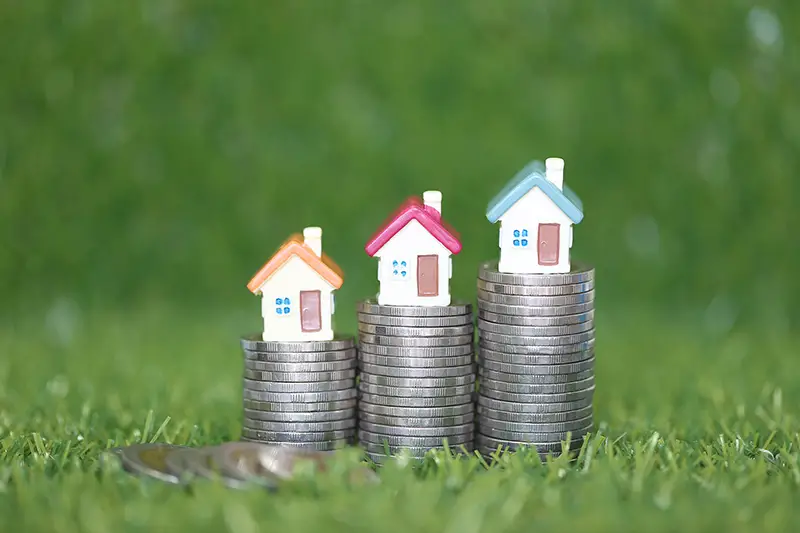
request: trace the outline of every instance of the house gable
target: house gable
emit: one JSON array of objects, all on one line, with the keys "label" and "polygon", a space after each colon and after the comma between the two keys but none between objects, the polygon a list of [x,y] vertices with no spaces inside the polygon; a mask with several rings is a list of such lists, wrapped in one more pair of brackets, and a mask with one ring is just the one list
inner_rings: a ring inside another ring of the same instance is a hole
[{"label": "house gable", "polygon": [[257,294],[261,289],[275,274],[284,269],[284,265],[289,261],[296,258],[305,264],[334,289],[340,288],[343,283],[343,275],[338,266],[323,252],[320,258],[307,246],[302,243],[302,237],[298,235],[292,235],[279,249],[275,254],[251,279],[247,286],[250,291]]},{"label": "house gable", "polygon": [[381,258],[385,257],[390,259],[394,256],[406,255],[413,259],[419,255],[450,255],[451,251],[436,238],[429,233],[425,227],[416,220],[411,220],[402,228],[383,246],[375,252],[374,256]]},{"label": "house gable", "polygon": [[516,202],[498,219],[504,225],[515,223],[527,223],[552,222],[561,224],[563,226],[571,225],[573,222],[565,212],[548,196],[540,189],[536,187],[526,193]]},{"label": "house gable", "polygon": [[297,256],[292,256],[271,276],[257,289],[265,296],[282,293],[294,296],[302,290],[319,290],[325,293],[331,292],[336,288],[324,278],[320,276],[316,270]]},{"label": "house gable", "polygon": [[421,203],[418,198],[412,197],[403,204],[372,237],[365,246],[366,253],[370,256],[376,256],[380,250],[396,237],[399,232],[404,229],[413,221],[423,228],[427,234],[435,239],[452,254],[458,254],[461,249],[461,244],[456,233],[442,220],[438,211]]}]

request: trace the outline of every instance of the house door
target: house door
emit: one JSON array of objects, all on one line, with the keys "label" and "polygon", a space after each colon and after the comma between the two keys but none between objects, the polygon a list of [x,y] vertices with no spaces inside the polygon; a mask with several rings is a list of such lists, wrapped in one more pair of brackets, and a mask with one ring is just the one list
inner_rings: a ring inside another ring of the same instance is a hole
[{"label": "house door", "polygon": [[300,291],[300,308],[301,330],[304,332],[314,332],[322,330],[321,317],[321,291],[318,290],[314,291]]},{"label": "house door", "polygon": [[560,224],[539,224],[538,235],[538,264],[544,266],[557,265],[559,261],[560,235]]},{"label": "house door", "polygon": [[425,255],[423,256],[418,256],[417,263],[417,273],[418,295],[428,297],[438,295],[438,255]]}]

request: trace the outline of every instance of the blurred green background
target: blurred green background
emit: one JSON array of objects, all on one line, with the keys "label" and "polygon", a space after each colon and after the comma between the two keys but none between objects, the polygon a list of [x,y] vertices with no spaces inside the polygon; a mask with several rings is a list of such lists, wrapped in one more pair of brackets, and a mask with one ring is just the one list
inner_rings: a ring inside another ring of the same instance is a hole
[{"label": "blurred green background", "polygon": [[800,188],[796,175],[800,137],[798,37],[785,29],[800,27],[800,7],[794,2],[639,0],[621,1],[306,2],[145,0],[132,2],[72,1],[7,3],[0,6],[0,294],[7,313],[63,305],[119,308],[156,300],[180,307],[248,310],[258,326],[259,305],[244,284],[289,234],[311,224],[324,227],[323,248],[343,267],[347,279],[339,295],[340,320],[352,325],[353,302],[377,291],[375,265],[362,249],[368,237],[404,198],[430,188],[444,191],[443,216],[461,233],[465,247],[455,261],[453,294],[472,299],[478,262],[497,256],[496,230],[483,216],[487,202],[528,160],[559,156],[566,159],[565,180],[585,202],[585,219],[576,229],[573,257],[597,265],[598,307],[661,309],[703,320],[706,326],[724,330],[745,319],[788,329],[798,317],[800,250],[796,237]]}]

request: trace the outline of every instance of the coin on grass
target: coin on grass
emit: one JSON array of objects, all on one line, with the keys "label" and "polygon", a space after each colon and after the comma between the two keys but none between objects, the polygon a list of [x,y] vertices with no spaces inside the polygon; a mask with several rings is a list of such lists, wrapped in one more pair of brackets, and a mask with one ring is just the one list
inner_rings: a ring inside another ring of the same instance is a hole
[{"label": "coin on grass", "polygon": [[358,313],[357,318],[359,323],[399,327],[437,327],[460,326],[473,323],[473,314],[456,315],[444,317],[416,317],[390,316],[362,313]]},{"label": "coin on grass", "polygon": [[309,363],[299,362],[294,363],[259,361],[245,359],[244,368],[249,371],[274,372],[281,372],[295,374],[301,373],[336,372],[344,371],[356,368],[357,364],[357,358],[353,357],[347,359],[338,361],[316,362]]},{"label": "coin on grass", "polygon": [[263,341],[263,334],[252,334],[241,339],[241,344],[244,350],[260,352],[326,352],[351,349],[355,346],[355,341],[352,336],[342,337],[338,337],[332,340],[290,341]]},{"label": "coin on grass", "polygon": [[499,314],[518,316],[547,318],[565,316],[571,316],[588,312],[594,310],[594,301],[570,305],[554,306],[552,305],[544,306],[517,305],[509,303],[499,303],[478,299],[478,307],[479,311],[489,312]]},{"label": "coin on grass", "polygon": [[372,364],[362,361],[359,366],[362,374],[370,374],[393,377],[416,378],[436,378],[457,377],[470,375],[474,375],[475,371],[475,364],[471,362],[459,366],[443,367],[425,367],[421,368],[409,367],[388,366]]},{"label": "coin on grass", "polygon": [[357,400],[354,393],[352,398],[338,401],[331,401],[315,403],[300,403],[259,401],[255,400],[244,399],[243,404],[244,408],[249,410],[258,411],[266,414],[271,413],[278,415],[290,413],[307,413],[314,414],[324,412],[336,412],[355,408],[357,404]]},{"label": "coin on grass", "polygon": [[450,305],[444,306],[409,306],[379,305],[376,298],[371,298],[357,303],[357,312],[362,313],[389,316],[422,317],[438,317],[471,314],[472,310],[472,305],[467,302],[453,300]]},{"label": "coin on grass", "polygon": [[198,448],[178,447],[167,454],[164,460],[165,465],[168,471],[178,477],[182,483],[187,483],[199,475],[192,470],[192,464],[202,452]]},{"label": "coin on grass", "polygon": [[380,345],[385,346],[392,346],[416,348],[423,347],[435,347],[456,346],[468,344],[473,344],[473,334],[465,335],[441,337],[397,337],[360,333],[359,338],[360,342]]},{"label": "coin on grass", "polygon": [[518,295],[529,296],[557,296],[583,293],[588,291],[594,289],[594,279],[580,283],[561,285],[538,286],[524,285],[517,285],[491,282],[480,279],[477,280],[477,287],[482,290],[498,294]]},{"label": "coin on grass", "polygon": [[253,391],[261,391],[277,393],[316,393],[328,391],[339,391],[351,388],[355,386],[354,378],[333,381],[299,382],[281,382],[259,381],[244,378],[244,388]]},{"label": "coin on grass", "polygon": [[439,397],[402,397],[388,396],[368,393],[361,391],[359,405],[369,404],[390,407],[415,408],[432,408],[451,407],[467,405],[472,406],[473,398],[473,392],[459,395],[447,395]]},{"label": "coin on grass", "polygon": [[488,379],[481,378],[480,385],[480,389],[484,395],[495,396],[501,393],[524,394],[555,394],[583,390],[589,387],[593,387],[595,383],[594,376],[590,374],[587,378],[573,381],[554,383],[510,383]]},{"label": "coin on grass", "polygon": [[355,433],[355,429],[348,429],[332,431],[310,432],[274,431],[269,431],[243,427],[242,430],[242,435],[250,439],[271,443],[278,442],[293,442],[298,443],[321,442],[327,442],[347,439],[352,437]]},{"label": "coin on grass", "polygon": [[244,377],[252,380],[293,383],[300,382],[308,382],[337,381],[355,378],[355,369],[336,371],[314,372],[281,372],[261,371],[247,370],[244,371]]},{"label": "coin on grass", "polygon": [[471,355],[474,350],[472,342],[463,345],[455,346],[425,347],[417,347],[385,346],[365,342],[362,337],[359,346],[359,358],[366,354],[395,357],[424,358],[457,357]]},{"label": "coin on grass", "polygon": [[427,446],[433,447],[442,446],[446,440],[449,445],[456,445],[469,443],[473,443],[473,433],[471,428],[469,432],[459,435],[420,437],[376,434],[363,430],[359,430],[358,434],[359,442],[364,443],[382,444],[386,443],[390,446],[415,447],[419,448]]},{"label": "coin on grass", "polygon": [[595,358],[593,357],[585,360],[572,363],[556,364],[532,365],[504,363],[495,361],[488,359],[481,361],[480,365],[484,371],[484,374],[489,378],[515,382],[528,382],[527,378],[533,378],[535,382],[536,376],[547,375],[573,374],[595,369]]},{"label": "coin on grass", "polygon": [[489,417],[480,417],[477,424],[478,429],[489,428],[504,431],[523,433],[562,433],[568,431],[577,431],[592,425],[593,421],[591,414],[583,418],[561,422],[512,422],[494,419]]},{"label": "coin on grass", "polygon": [[569,438],[574,439],[582,436],[591,431],[592,425],[591,423],[583,428],[578,428],[562,431],[555,430],[538,433],[507,431],[485,426],[478,425],[477,430],[479,434],[501,439],[515,441],[524,441],[541,443],[552,442],[560,442]]},{"label": "coin on grass", "polygon": [[180,478],[168,469],[165,461],[167,456],[172,452],[183,447],[164,443],[143,443],[126,446],[119,449],[119,454],[122,465],[128,472],[157,479],[166,482],[175,484],[180,483]]},{"label": "coin on grass", "polygon": [[[287,480],[293,477],[297,468],[301,463],[306,462],[313,464],[316,471],[320,472],[327,471],[334,454],[330,452],[321,452],[296,448],[278,447],[267,447],[260,450],[259,459],[261,467],[279,479]],[[379,481],[376,474],[367,467],[359,467],[349,472],[349,481],[360,483],[364,481],[374,483]]]},{"label": "coin on grass", "polygon": [[352,417],[347,419],[321,422],[285,422],[267,421],[245,418],[243,420],[243,427],[256,430],[261,430],[277,432],[308,432],[317,433],[342,430],[352,429],[356,427],[356,418]]},{"label": "coin on grass", "polygon": [[452,416],[430,417],[421,417],[418,413],[413,417],[405,417],[394,415],[375,414],[363,411],[359,413],[359,424],[364,422],[381,425],[416,428],[456,426],[471,423],[474,421],[475,416],[474,412],[461,415]]},{"label": "coin on grass", "polygon": [[560,355],[584,352],[594,349],[596,339],[592,338],[584,342],[569,345],[551,346],[524,344],[510,344],[489,340],[481,336],[479,344],[480,349],[487,349],[502,353],[510,354],[529,355]]},{"label": "coin on grass", "polygon": [[474,373],[452,377],[430,377],[422,378],[396,377],[377,375],[365,372],[361,374],[361,383],[380,385],[388,387],[411,388],[429,388],[452,387],[470,385],[474,383],[476,378]]},{"label": "coin on grass", "polygon": [[334,451],[347,446],[352,442],[353,438],[352,436],[345,439],[341,439],[329,441],[299,442],[267,441],[257,438],[251,438],[243,435],[241,440],[244,442],[254,442],[274,446],[312,450],[319,451]]},{"label": "coin on grass", "polygon": [[481,386],[480,393],[481,397],[486,396],[507,402],[532,403],[564,403],[593,398],[595,386],[586,389],[560,393],[524,394],[518,394],[494,390]]},{"label": "coin on grass", "polygon": [[230,477],[223,473],[220,465],[216,463],[213,457],[214,447],[206,447],[195,450],[198,452],[187,456],[186,461],[187,466],[194,476],[220,482],[227,487],[240,489],[248,487],[248,483],[236,478]]},{"label": "coin on grass", "polygon": [[309,364],[331,363],[342,361],[349,361],[355,359],[356,355],[356,348],[350,348],[345,350],[314,352],[259,352],[244,350],[245,361],[250,364],[259,362],[266,363]]},{"label": "coin on grass", "polygon": [[423,427],[397,426],[376,424],[363,420],[359,421],[359,430],[369,432],[378,435],[387,435],[405,437],[449,437],[462,435],[467,433],[471,435],[474,430],[475,425],[471,422],[459,425],[431,427],[427,426]]},{"label": "coin on grass", "polygon": [[522,423],[554,423],[571,421],[591,416],[593,415],[593,409],[592,405],[568,411],[560,412],[529,413],[521,412],[513,412],[491,409],[479,404],[476,408],[479,418],[485,419],[489,418],[502,421]]},{"label": "coin on grass", "polygon": [[354,419],[357,413],[355,408],[328,411],[308,412],[274,412],[249,409],[245,408],[244,413],[245,418],[256,420],[279,422],[299,422],[310,423]]},{"label": "coin on grass", "polygon": [[572,335],[585,332],[594,329],[594,321],[561,326],[549,326],[545,327],[535,326],[523,326],[502,324],[498,324],[478,319],[478,326],[479,330],[506,335],[517,336],[555,336]]},{"label": "coin on grass", "polygon": [[594,339],[595,335],[594,329],[588,331],[576,334],[569,335],[549,336],[531,336],[525,337],[518,335],[508,335],[490,332],[483,330],[480,333],[480,340],[505,344],[531,346],[553,346],[572,345],[582,343]]},{"label": "coin on grass", "polygon": [[219,466],[221,473],[227,477],[251,483],[272,489],[277,488],[279,479],[261,466],[260,453],[262,449],[274,447],[266,444],[251,442],[228,442],[214,448],[212,452],[212,461]]},{"label": "coin on grass", "polygon": [[471,323],[467,325],[442,327],[411,327],[389,326],[377,325],[360,323],[357,328],[360,333],[398,337],[444,337],[470,335],[474,332],[474,327]]},{"label": "coin on grass", "polygon": [[493,323],[537,327],[549,327],[571,325],[589,322],[593,322],[594,318],[594,308],[584,312],[570,315],[544,316],[523,316],[497,313],[488,311],[483,309],[479,309],[478,314],[478,318]]},{"label": "coin on grass", "polygon": [[458,405],[439,407],[402,407],[373,404],[362,400],[359,404],[358,416],[363,418],[364,415],[373,416],[383,416],[389,418],[402,418],[435,419],[446,417],[456,417],[467,416],[472,417],[474,412],[474,406],[469,399],[464,403]]},{"label": "coin on grass", "polygon": [[365,353],[360,353],[359,360],[361,365],[378,365],[382,367],[388,367],[404,369],[440,369],[450,367],[461,367],[474,364],[474,355],[469,355],[454,357],[402,357],[382,356]]},{"label": "coin on grass", "polygon": [[560,414],[567,413],[586,408],[591,408],[593,399],[591,394],[581,399],[558,403],[559,402],[539,403],[534,400],[530,400],[531,403],[509,402],[488,397],[480,394],[477,401],[477,407],[485,409],[488,412],[498,412],[498,418],[504,414],[526,416],[542,414]]},{"label": "coin on grass", "polygon": [[588,265],[572,261],[572,270],[567,273],[509,273],[499,272],[497,260],[483,262],[479,266],[479,278],[490,282],[515,285],[531,285],[535,286],[566,285],[586,282],[594,279],[594,268]]},{"label": "coin on grass", "polygon": [[519,365],[557,365],[581,362],[594,357],[594,350],[587,351],[568,354],[554,355],[537,355],[515,354],[509,354],[485,348],[479,348],[478,357],[479,361],[493,361],[501,363]]},{"label": "coin on grass", "polygon": [[422,398],[430,398],[460,396],[473,393],[475,389],[474,382],[464,385],[448,387],[401,387],[387,386],[361,381],[359,384],[359,389],[362,393],[379,395],[384,396]]},{"label": "coin on grass", "polygon": [[270,402],[283,403],[288,402],[311,403],[315,403],[346,400],[357,397],[357,393],[355,387],[349,389],[318,392],[291,393],[255,391],[247,389],[243,390],[243,397],[247,400],[257,400],[261,402]]}]

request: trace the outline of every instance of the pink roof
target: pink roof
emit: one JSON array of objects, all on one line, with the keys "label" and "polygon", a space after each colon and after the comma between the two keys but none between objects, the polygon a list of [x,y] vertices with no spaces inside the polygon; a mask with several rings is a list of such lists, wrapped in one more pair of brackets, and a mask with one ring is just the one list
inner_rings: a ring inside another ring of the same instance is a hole
[{"label": "pink roof", "polygon": [[458,254],[462,247],[457,233],[442,220],[440,212],[430,206],[426,206],[416,197],[411,197],[403,203],[400,207],[383,225],[366,244],[365,251],[369,256],[373,256],[393,237],[412,220],[416,220],[436,239],[453,254]]}]

